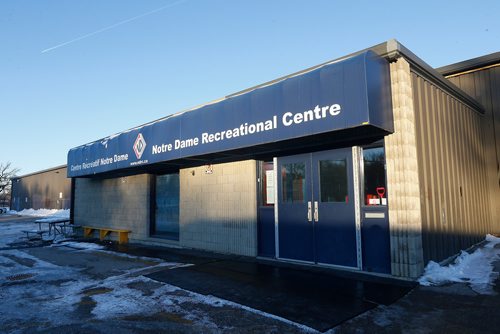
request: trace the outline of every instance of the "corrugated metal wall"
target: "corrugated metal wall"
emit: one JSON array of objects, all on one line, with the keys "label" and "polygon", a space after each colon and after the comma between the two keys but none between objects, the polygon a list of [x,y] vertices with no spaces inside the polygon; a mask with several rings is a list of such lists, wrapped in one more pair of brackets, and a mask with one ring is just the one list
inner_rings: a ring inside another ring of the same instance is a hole
[{"label": "corrugated metal wall", "polygon": [[12,189],[12,209],[19,211],[32,208],[35,209],[69,209],[71,204],[71,180],[65,176],[67,172],[66,167],[61,167],[19,177],[13,180]]},{"label": "corrugated metal wall", "polygon": [[483,127],[485,138],[485,148],[487,161],[488,175],[488,184],[490,191],[491,212],[494,226],[494,232],[500,233],[500,131],[500,67],[496,67],[488,67],[470,72],[466,72],[462,74],[457,74],[449,78],[450,81],[459,87],[472,97],[476,98],[478,102],[482,104],[486,111],[483,121]]},{"label": "corrugated metal wall", "polygon": [[442,260],[468,247],[482,239],[486,233],[491,232],[491,220],[489,208],[489,195],[487,190],[487,178],[483,131],[481,126],[483,116],[412,71],[412,81],[414,96],[414,105],[416,117],[417,147],[419,162],[419,176],[421,188],[422,234],[424,261],[433,260]]}]

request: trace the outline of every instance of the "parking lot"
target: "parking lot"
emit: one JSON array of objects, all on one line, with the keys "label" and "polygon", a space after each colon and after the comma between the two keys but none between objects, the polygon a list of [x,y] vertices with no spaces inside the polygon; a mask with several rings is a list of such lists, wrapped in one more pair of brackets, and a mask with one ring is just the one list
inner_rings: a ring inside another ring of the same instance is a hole
[{"label": "parking lot", "polygon": [[121,247],[115,244],[101,244],[62,239],[55,242],[27,242],[20,231],[33,226],[34,218],[1,216],[0,221],[0,297],[2,301],[0,312],[1,331],[8,333],[31,333],[35,331],[51,333],[105,332],[146,333],[165,331],[179,333],[292,333],[317,332],[340,333],[406,332],[417,333],[438,332],[450,327],[463,332],[483,332],[498,324],[499,319],[491,317],[500,305],[498,296],[478,295],[465,284],[451,284],[444,287],[418,287],[412,290],[411,285],[365,277],[354,277],[350,274],[256,261],[251,259],[185,250],[147,247],[132,245]]}]

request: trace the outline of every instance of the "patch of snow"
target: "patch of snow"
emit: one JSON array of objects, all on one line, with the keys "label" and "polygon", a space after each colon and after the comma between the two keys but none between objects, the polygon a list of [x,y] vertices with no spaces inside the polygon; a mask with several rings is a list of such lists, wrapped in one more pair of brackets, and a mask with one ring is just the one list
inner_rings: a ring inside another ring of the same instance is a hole
[{"label": "patch of snow", "polygon": [[[204,295],[177,287],[166,283],[161,283],[160,287],[155,289],[153,295],[145,295],[135,289],[127,287],[129,284],[138,282],[159,284],[159,282],[143,276],[135,276],[130,278],[117,280],[115,276],[104,281],[98,288],[107,288],[113,290],[105,294],[92,296],[92,298],[97,304],[91,313],[100,320],[130,315],[143,314],[153,314],[162,310],[184,314],[185,319],[191,320],[206,326],[214,325],[206,315],[199,314],[190,307],[183,307],[183,304],[203,304],[218,308],[225,307],[240,309],[269,318],[283,322],[311,333],[317,333],[317,331],[305,325],[299,324],[284,318],[274,315],[223,299],[209,295]],[[175,294],[176,291],[184,292],[181,294]]]},{"label": "patch of snow", "polygon": [[85,250],[96,251],[114,256],[124,258],[147,262],[160,263],[160,266],[166,266],[174,268],[177,268],[191,266],[194,264],[189,264],[170,262],[165,262],[163,259],[142,256],[138,256],[132,255],[125,253],[106,250],[106,247],[98,244],[87,242],[83,242],[73,241],[70,239],[66,239],[62,236],[60,240],[56,240],[50,247],[57,247],[64,246],[83,251]]},{"label": "patch of snow", "polygon": [[57,222],[62,221],[60,222],[70,218],[60,217],[51,217],[49,218],[45,218],[37,219],[37,222],[49,223],[53,222]]},{"label": "patch of snow", "polygon": [[419,278],[418,282],[423,286],[440,285],[453,282],[468,283],[473,290],[480,294],[495,294],[492,288],[494,280],[499,277],[499,273],[493,271],[493,262],[500,259],[500,249],[494,246],[500,243],[500,239],[491,235],[487,235],[485,239],[487,243],[483,247],[479,248],[471,254],[464,251],[461,252],[454,262],[446,266],[442,266],[431,260],[426,267],[423,276]]},{"label": "patch of snow", "polygon": [[26,241],[25,234],[21,231],[26,230],[32,230],[35,225],[31,222],[2,222],[1,224],[0,243],[0,247],[4,247],[11,243],[20,241],[24,239]]},{"label": "patch of snow", "polygon": [[235,308],[239,308],[259,315],[286,323],[293,326],[310,333],[316,333],[319,332],[312,328],[302,324],[294,322],[285,318],[262,311],[243,305],[222,299],[215,297],[211,296],[207,296],[191,292],[192,296],[197,300],[202,303],[217,307],[228,306]]},{"label": "patch of snow", "polygon": [[174,266],[177,268],[181,267],[192,266],[192,264],[174,263],[168,262],[164,262],[164,260],[157,258],[148,257],[131,255],[126,253],[117,252],[105,250],[99,250],[99,252],[104,253],[105,253],[118,257],[127,258],[141,261],[152,262],[160,262],[163,264],[167,264],[170,266]]},{"label": "patch of snow", "polygon": [[70,210],[68,209],[36,209],[38,210],[32,209],[24,209],[20,211],[10,210],[8,214],[24,216],[42,217],[46,217],[50,216],[52,218],[69,218],[70,214]]},{"label": "patch of snow", "polygon": [[[83,278],[79,269],[71,267],[62,267],[39,259],[19,250],[7,250],[0,253],[0,263],[3,267],[0,279],[2,303],[6,306],[1,308],[0,317],[0,324],[7,319],[17,319],[21,320],[29,318],[47,321],[57,324],[71,323],[71,313],[74,308],[74,304],[80,300],[78,294],[84,286],[94,283]],[[21,274],[27,274],[34,275],[22,284],[12,284],[8,277]],[[26,307],[26,299],[36,302],[36,307],[31,306]],[[60,285],[52,283],[55,281],[68,282]],[[79,281],[75,281],[75,277],[80,277]]]},{"label": "patch of snow", "polygon": [[485,239],[488,243],[485,245],[483,246],[486,248],[493,248],[497,245],[500,244],[500,238],[494,236],[490,234],[488,234]]},{"label": "patch of snow", "polygon": [[105,246],[100,245],[93,243],[84,242],[66,241],[62,241],[52,246],[65,246],[76,249],[81,250],[98,250],[105,249]]}]

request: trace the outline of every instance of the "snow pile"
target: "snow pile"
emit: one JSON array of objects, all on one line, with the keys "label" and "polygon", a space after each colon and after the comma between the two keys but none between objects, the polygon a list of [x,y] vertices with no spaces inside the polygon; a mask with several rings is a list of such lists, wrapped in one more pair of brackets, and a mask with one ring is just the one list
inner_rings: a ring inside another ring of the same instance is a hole
[{"label": "snow pile", "polygon": [[70,210],[68,209],[60,209],[62,210],[54,209],[36,209],[38,210],[30,209],[22,209],[24,210],[18,212],[14,210],[11,210],[7,213],[11,214],[23,216],[45,217],[49,216],[55,218],[69,218],[70,214]]},{"label": "snow pile", "polygon": [[424,274],[418,281],[422,286],[441,285],[452,282],[469,283],[474,291],[480,294],[495,294],[492,288],[495,279],[499,277],[499,273],[493,271],[493,262],[500,259],[500,248],[494,246],[500,244],[500,239],[491,235],[486,235],[487,244],[483,247],[470,254],[464,251],[462,251],[455,261],[447,266],[440,266],[437,262],[430,261],[426,267]]},{"label": "snow pile", "polygon": [[81,242],[67,241],[64,241],[57,243],[57,246],[64,246],[80,250],[98,250],[105,249],[105,246],[100,245],[93,243]]}]

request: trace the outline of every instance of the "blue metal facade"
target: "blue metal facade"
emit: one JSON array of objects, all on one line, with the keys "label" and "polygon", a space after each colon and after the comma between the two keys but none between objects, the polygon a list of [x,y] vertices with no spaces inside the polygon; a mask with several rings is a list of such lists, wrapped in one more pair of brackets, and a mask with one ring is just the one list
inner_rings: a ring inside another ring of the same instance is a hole
[{"label": "blue metal facade", "polygon": [[270,85],[261,87],[190,111],[170,116],[155,122],[97,141],[71,149],[68,154],[68,177],[79,177],[190,157],[234,150],[257,145],[263,145],[345,129],[361,127],[369,127],[393,133],[389,69],[389,63],[369,50],[359,55],[339,62],[328,64],[300,75],[292,76]]}]

